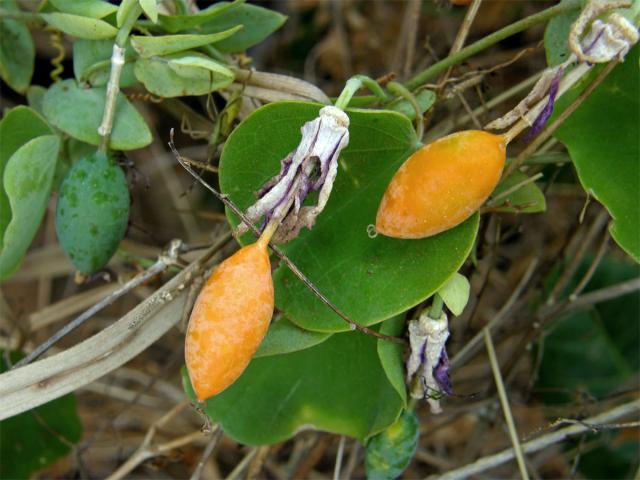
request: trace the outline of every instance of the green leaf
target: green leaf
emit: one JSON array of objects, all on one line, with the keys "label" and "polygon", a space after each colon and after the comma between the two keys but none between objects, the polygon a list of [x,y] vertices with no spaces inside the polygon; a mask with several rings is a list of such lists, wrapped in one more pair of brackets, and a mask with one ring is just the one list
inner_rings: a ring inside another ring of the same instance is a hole
[{"label": "green leaf", "polygon": [[[0,17],[0,78],[5,81],[10,88],[20,93],[25,93],[30,84],[34,69],[35,59],[35,49],[30,31],[24,23],[17,20]],[[15,11],[19,10],[14,0],[5,0],[0,3],[1,7],[10,11]]]},{"label": "green leaf", "polygon": [[[416,118],[415,111],[412,104],[407,100],[403,98],[399,98],[386,105],[388,109],[400,113],[408,118],[412,121]],[[422,115],[432,107],[436,100],[436,94],[430,90],[422,89],[415,95],[415,99],[419,106]]]},{"label": "green leaf", "polygon": [[[0,279],[7,279],[17,270],[37,231],[44,215],[50,194],[60,142],[56,135],[44,135],[31,140],[22,146],[11,156],[5,168],[3,179],[3,183],[12,217],[4,233],[2,250],[0,252]],[[7,205],[3,204],[1,209],[6,209]]]},{"label": "green leaf", "polygon": [[[640,86],[638,64],[640,56],[640,46],[635,46],[627,56],[625,62],[617,66],[598,87],[556,131],[554,135],[567,147],[581,183],[586,191],[605,206],[614,220],[611,233],[616,242],[637,261],[640,261],[640,157]],[[561,113],[580,92],[578,87],[574,87],[557,102],[556,111]]]},{"label": "green leaf", "polygon": [[[371,325],[403,312],[432,295],[464,262],[474,241],[478,223],[478,214],[456,228],[430,238],[419,240],[400,240],[379,236],[372,240],[367,233],[367,226],[374,223],[378,205],[389,182],[399,167],[419,145],[409,119],[395,112],[350,110],[350,143],[341,156],[339,170],[328,204],[311,231],[303,230],[298,238],[281,248],[326,296],[356,322]],[[318,115],[320,105],[296,102],[282,102],[268,105],[256,111],[235,130],[226,142],[220,164],[220,187],[243,211],[255,201],[254,193],[280,169],[280,161],[299,144],[301,126]],[[349,326],[321,302],[284,266],[279,266],[274,276],[277,305],[291,321],[305,329],[328,332],[347,331]],[[251,241],[251,236],[244,236],[243,241]]]},{"label": "green leaf", "polygon": [[[109,79],[111,64],[110,59],[112,54],[113,42],[108,40],[76,40],[73,45],[73,69],[75,78],[80,82],[86,82],[93,86],[103,86],[107,84]],[[125,64],[121,73],[120,84],[121,88],[132,86],[137,82],[134,73],[133,60],[138,56],[128,42],[125,52]]]},{"label": "green leaf", "polygon": [[157,4],[156,0],[140,0],[140,5],[142,9],[145,14],[153,23],[157,23],[158,19],[158,11]]},{"label": "green leaf", "polygon": [[124,23],[126,18],[131,15],[133,10],[139,6],[139,0],[123,0],[118,8],[116,15],[116,23],[118,28],[122,27]]},{"label": "green leaf", "polygon": [[117,6],[102,0],[50,0],[51,4],[57,9],[64,13],[72,14],[92,18],[100,19],[112,14],[117,11]]},{"label": "green leaf", "polygon": [[399,477],[407,467],[415,454],[419,438],[419,421],[415,413],[404,411],[395,423],[384,431],[370,439],[366,446],[366,454],[365,461],[367,476],[367,480],[391,480]]},{"label": "green leaf", "polygon": [[[545,30],[544,39],[547,61],[549,66],[557,65],[567,60],[571,54],[568,44],[568,40],[570,28],[577,18],[582,9],[575,9],[570,11],[557,15],[550,19]],[[561,0],[560,4],[566,3],[568,0]]]},{"label": "green leaf", "polygon": [[41,14],[41,17],[50,25],[69,35],[84,39],[89,39],[96,40],[113,38],[117,34],[118,30],[107,22],[101,20],[82,16],[56,12],[52,13]]},{"label": "green leaf", "polygon": [[[80,140],[93,145],[99,145],[100,137],[97,130],[101,123],[105,102],[106,88],[101,87],[85,89],[79,87],[74,80],[66,80],[53,84],[45,96],[43,107],[46,118],[55,126],[66,133]],[[117,99],[113,130],[111,134],[109,146],[115,150],[129,150],[141,148],[151,143],[152,139],[151,134],[143,118],[127,100],[123,94],[119,93]]]},{"label": "green leaf", "polygon": [[237,0],[233,2],[218,2],[211,6],[197,13],[188,15],[167,15],[159,14],[158,19],[159,25],[166,31],[170,33],[174,33],[195,28],[225,11],[239,6],[245,0]]},{"label": "green leaf", "polygon": [[[206,402],[205,410],[214,422],[219,422],[226,434],[243,444],[256,445],[277,443],[290,437],[302,428],[314,428],[330,432],[352,436],[362,440],[383,430],[395,421],[399,414],[403,402],[388,381],[377,357],[375,339],[358,332],[336,334],[314,347],[283,355],[276,355],[254,359],[238,381],[226,390]],[[185,387],[190,396],[194,398],[186,373],[183,368]]]},{"label": "green leaf", "polygon": [[127,182],[122,169],[103,154],[98,153],[88,156],[73,165],[62,183],[56,209],[56,229],[60,245],[79,271],[86,274],[102,268],[112,257],[124,235],[128,224],[130,199]]},{"label": "green leaf", "polygon": [[[213,67],[214,61],[204,55],[194,52],[188,52],[188,54],[177,54],[166,57],[141,58],[137,60],[134,69],[137,79],[144,84],[146,89],[152,93],[164,98],[194,95],[202,95],[225,87],[233,82],[234,76],[232,72],[221,65]],[[210,68],[202,68],[206,63]],[[192,66],[199,62],[199,66]]]},{"label": "green leaf", "polygon": [[131,44],[138,54],[143,58],[149,58],[155,56],[167,55],[212,44],[229,37],[242,28],[242,26],[237,26],[218,33],[204,35],[193,34],[177,35],[151,36],[131,36]]},{"label": "green leaf", "polygon": [[314,332],[307,330],[303,330],[292,323],[283,316],[280,316],[269,328],[268,332],[255,355],[254,358],[290,353],[312,347],[321,343],[330,337],[331,334],[327,333]]},{"label": "green leaf", "polygon": [[[29,411],[0,422],[0,456],[3,460],[0,464],[0,478],[11,479],[19,479],[34,478],[34,473],[50,465],[71,452],[71,444],[78,443],[82,436],[82,426],[77,411],[76,400],[74,394],[68,394]],[[0,373],[5,372],[4,352],[0,351]],[[11,356],[12,363],[17,362],[23,356],[13,352]]]},{"label": "green leaf", "polygon": [[10,159],[18,149],[29,141],[40,136],[46,135],[50,135],[54,133],[51,128],[44,119],[34,110],[25,106],[18,106],[7,113],[0,123],[0,207],[0,250],[2,247],[2,242],[5,231],[11,219],[11,209],[9,205],[9,201],[2,181],[5,169]]},{"label": "green leaf", "polygon": [[[640,370],[640,324],[636,320],[640,305],[640,293],[636,291],[610,301],[599,303],[588,310],[568,315],[556,322],[543,338],[538,354],[542,356],[536,389],[544,401],[551,404],[573,402],[580,391],[600,399],[623,388]],[[640,266],[605,257],[590,281],[585,292],[608,287],[640,276]],[[587,258],[581,266],[568,290],[572,290],[577,282],[586,272],[593,260]]]},{"label": "green leaf", "polygon": [[[222,31],[242,24],[244,28],[232,37],[217,43],[215,46],[217,50],[227,53],[241,52],[252,46],[258,44],[283,25],[287,17],[275,11],[249,4],[241,4],[234,8],[223,11],[210,20],[202,24],[201,28],[206,33]],[[229,4],[220,1],[219,5]]]},{"label": "green leaf", "polygon": [[48,89],[38,85],[33,85],[28,88],[26,96],[28,104],[31,108],[39,114],[43,116],[43,108],[42,108],[44,97]]},{"label": "green leaf", "polygon": [[[403,359],[404,350],[403,345],[380,339],[377,345],[377,351],[381,364],[390,383],[398,393],[406,406],[406,397],[407,391],[405,383],[405,367]],[[404,315],[400,315],[387,320],[382,323],[379,331],[383,334],[393,336],[401,336],[405,327],[405,320]]]},{"label": "green leaf", "polygon": [[[529,177],[525,174],[515,170],[511,175],[501,180],[492,194],[492,208],[499,212],[534,213],[542,212],[546,210],[546,200],[540,188],[533,182],[525,183]],[[505,196],[504,193],[516,187],[518,185],[522,185]]]},{"label": "green leaf", "polygon": [[470,290],[470,284],[466,277],[456,272],[450,278],[438,291],[438,293],[447,307],[453,314],[457,316],[461,314],[466,306],[469,298]]}]

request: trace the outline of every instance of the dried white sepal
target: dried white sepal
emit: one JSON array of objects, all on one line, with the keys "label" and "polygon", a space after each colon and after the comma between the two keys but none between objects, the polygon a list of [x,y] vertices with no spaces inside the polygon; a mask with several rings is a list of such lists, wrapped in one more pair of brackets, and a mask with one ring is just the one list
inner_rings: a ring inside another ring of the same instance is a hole
[{"label": "dried white sepal", "polygon": [[[259,200],[247,210],[246,217],[252,224],[263,216],[265,225],[270,221],[277,221],[280,225],[273,238],[273,242],[282,243],[295,238],[302,227],[312,228],[316,219],[327,203],[337,173],[339,153],[349,144],[349,119],[345,112],[336,107],[328,106],[321,109],[317,118],[304,124],[301,130],[302,138],[297,148],[282,161],[280,173],[267,182],[258,193]],[[315,206],[302,207],[303,202],[311,191],[319,191],[318,201]],[[248,231],[247,225],[241,224],[238,228],[238,234]]]},{"label": "dried white sepal", "polygon": [[408,329],[411,352],[407,364],[407,382],[409,383],[417,376],[416,388],[410,390],[410,395],[415,398],[426,398],[431,408],[432,413],[441,413],[441,409],[437,393],[451,394],[451,389],[448,378],[448,360],[445,347],[449,334],[447,315],[443,312],[438,319],[431,319],[426,311],[416,320],[409,321]]},{"label": "dried white sepal", "polygon": [[605,63],[617,58],[623,59],[633,45],[638,42],[638,32],[633,24],[623,16],[613,12],[608,18],[606,22],[598,19],[594,20],[592,24],[589,32],[578,45],[574,53],[580,61],[594,64],[597,63]]}]

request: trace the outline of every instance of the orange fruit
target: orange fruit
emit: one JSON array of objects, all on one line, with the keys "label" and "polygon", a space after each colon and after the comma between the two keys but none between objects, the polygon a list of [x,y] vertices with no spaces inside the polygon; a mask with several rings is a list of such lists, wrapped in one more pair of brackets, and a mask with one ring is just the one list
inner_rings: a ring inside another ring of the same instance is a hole
[{"label": "orange fruit", "polygon": [[274,310],[274,293],[270,263],[267,247],[268,239],[261,239],[255,243],[242,248],[223,262],[215,269],[197,298],[190,318],[185,341],[185,359],[191,382],[198,399],[202,401],[225,390],[242,374],[267,332]]},{"label": "orange fruit", "polygon": [[471,216],[486,200],[499,182],[506,159],[506,140],[501,136],[478,130],[470,130],[451,134],[419,149],[400,167],[388,186],[378,210],[376,220],[376,231],[386,236],[405,239],[414,239],[432,236],[456,226]]}]

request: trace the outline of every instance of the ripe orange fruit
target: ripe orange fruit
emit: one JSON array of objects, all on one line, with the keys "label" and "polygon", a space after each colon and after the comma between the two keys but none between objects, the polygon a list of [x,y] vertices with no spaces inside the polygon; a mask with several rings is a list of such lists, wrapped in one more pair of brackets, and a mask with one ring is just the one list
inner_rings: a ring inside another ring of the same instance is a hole
[{"label": "ripe orange fruit", "polygon": [[454,227],[470,217],[490,195],[500,179],[506,158],[506,141],[504,137],[477,130],[470,130],[451,134],[419,149],[400,167],[387,188],[377,212],[376,231],[387,236],[406,239],[413,239],[429,237]]},{"label": "ripe orange fruit", "polygon": [[268,238],[262,238],[255,243],[242,248],[216,268],[197,298],[190,318],[185,341],[185,359],[191,382],[198,399],[202,401],[225,390],[242,374],[267,332],[274,309],[274,293],[269,256],[267,248]]}]

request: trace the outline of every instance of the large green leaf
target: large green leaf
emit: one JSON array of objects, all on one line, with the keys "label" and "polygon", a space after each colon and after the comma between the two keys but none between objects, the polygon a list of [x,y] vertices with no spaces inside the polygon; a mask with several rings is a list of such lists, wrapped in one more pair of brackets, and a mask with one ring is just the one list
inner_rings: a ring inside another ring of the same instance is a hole
[{"label": "large green leaf", "polygon": [[[402,312],[430,296],[458,269],[467,257],[476,235],[478,220],[477,214],[461,225],[437,236],[420,240],[400,240],[379,236],[373,240],[367,233],[367,226],[374,223],[378,205],[389,182],[397,169],[419,145],[409,120],[396,112],[351,110],[350,143],[341,156],[339,172],[328,203],[312,231],[304,230],[298,238],[282,248],[322,292],[354,320],[363,324],[373,324]],[[220,165],[220,187],[243,211],[255,201],[254,193],[266,181],[279,171],[280,161],[298,145],[301,125],[317,116],[320,104],[284,102],[268,105],[256,111],[233,132],[226,143]],[[294,323],[306,329],[331,332],[348,330],[348,325],[322,303],[283,265],[275,272],[276,303]]]},{"label": "large green leaf", "polygon": [[[285,440],[302,428],[314,428],[364,439],[381,431],[394,422],[399,415],[403,402],[389,382],[379,362],[376,351],[376,339],[358,332],[349,332],[334,335],[317,346],[292,353],[254,359],[238,381],[225,391],[207,401],[205,410],[214,422],[219,422],[226,433],[241,443],[252,445],[269,444]],[[191,397],[194,398],[186,373],[185,386]]]},{"label": "large green leaf", "polygon": [[72,14],[92,18],[100,19],[112,14],[117,11],[117,6],[102,0],[50,0],[51,4],[57,9],[64,13]]},{"label": "large green leaf", "polygon": [[[611,230],[612,236],[623,249],[640,262],[640,78],[638,66],[640,46],[635,46],[623,64],[617,66],[603,82],[557,130],[554,135],[567,147],[583,187],[605,206],[614,220]],[[577,86],[572,89],[557,102],[557,112],[562,111],[580,93],[581,87]]]},{"label": "large green leaf", "polygon": [[11,210],[4,186],[3,179],[5,168],[10,158],[19,148],[30,140],[43,135],[50,135],[54,133],[47,123],[37,112],[30,108],[25,106],[18,106],[7,113],[0,123],[0,249],[2,248],[4,233],[11,219]]},{"label": "large green leaf", "polygon": [[[244,26],[241,30],[231,37],[216,43],[215,48],[223,52],[240,52],[261,42],[272,33],[282,26],[287,17],[275,11],[249,4],[241,4],[234,7],[221,11],[211,19],[201,25],[202,30],[207,33],[222,31],[240,25]],[[220,2],[216,5],[231,5],[226,2]]]},{"label": "large green leaf", "polygon": [[[75,138],[93,145],[99,145],[100,137],[97,130],[101,122],[105,103],[106,88],[101,87],[91,88],[80,88],[74,80],[64,80],[53,85],[45,95],[43,107],[46,118],[56,127]],[[141,148],[151,143],[152,139],[151,134],[143,118],[127,100],[125,96],[119,93],[117,101],[113,129],[110,139],[109,146],[115,150],[129,150]]]},{"label": "large green leaf", "polygon": [[[49,199],[60,142],[56,135],[44,135],[30,140],[16,151],[7,162],[3,178],[4,187],[12,215],[11,220],[4,233],[3,244],[0,254],[0,279],[5,279],[15,272],[35,235],[43,217]],[[6,204],[1,206],[6,209]]]},{"label": "large green leaf", "polygon": [[167,55],[211,44],[218,42],[235,34],[243,26],[233,26],[235,27],[213,34],[193,34],[175,35],[153,36],[131,36],[131,44],[138,54],[143,58],[149,58],[155,56]]},{"label": "large green leaf", "polygon": [[330,333],[315,332],[302,329],[292,323],[283,316],[280,316],[280,318],[274,321],[270,326],[267,334],[255,355],[254,358],[294,352],[315,346],[321,343],[330,337]]},{"label": "large green leaf", "polygon": [[41,14],[42,18],[51,26],[69,35],[84,39],[89,39],[96,40],[113,38],[117,34],[118,30],[108,23],[99,19],[64,13],[57,13],[51,13]]},{"label": "large green leaf", "polygon": [[[58,460],[71,452],[71,444],[80,441],[82,434],[82,426],[78,417],[75,397],[71,393],[33,409],[0,422],[0,478],[9,479],[21,479],[32,478],[33,474]],[[0,373],[5,371],[4,353],[0,350]],[[23,356],[13,352],[11,356],[12,363],[17,362]]]},{"label": "large green leaf", "polygon": [[147,90],[154,94],[164,98],[194,95],[203,95],[227,86],[233,82],[234,78],[233,72],[221,64],[204,55],[197,52],[186,52],[163,57],[139,58],[136,62],[134,69],[136,77],[142,82]]},{"label": "large green leaf", "polygon": [[171,16],[160,14],[158,16],[158,23],[166,32],[173,33],[192,29],[211,19],[227,10],[238,7],[237,6],[245,0],[237,0],[233,2],[218,2],[211,6],[194,14],[184,15],[171,15]]},{"label": "large green leaf", "polygon": [[[24,23],[10,18],[0,18],[0,77],[14,90],[23,94],[29,86],[34,69],[35,57],[35,49],[30,31]],[[7,10],[19,11],[14,0],[1,0],[0,7]]]}]

